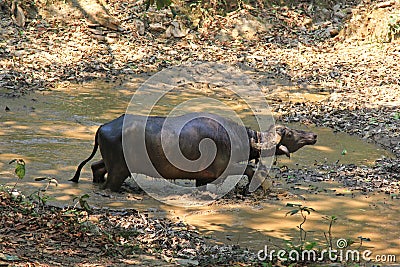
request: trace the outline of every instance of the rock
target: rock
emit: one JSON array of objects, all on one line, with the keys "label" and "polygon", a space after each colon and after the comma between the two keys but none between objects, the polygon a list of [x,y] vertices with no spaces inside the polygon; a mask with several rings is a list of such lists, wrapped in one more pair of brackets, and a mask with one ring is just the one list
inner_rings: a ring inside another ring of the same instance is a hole
[{"label": "rock", "polygon": [[93,33],[95,35],[103,35],[104,33],[102,30],[94,29],[89,28],[89,31]]},{"label": "rock", "polygon": [[149,27],[151,31],[160,32],[164,32],[166,29],[167,28],[160,23],[152,23],[148,25],[150,26]]},{"label": "rock", "polygon": [[14,55],[17,57],[22,57],[26,55],[27,55],[28,52],[25,50],[16,50],[15,52],[14,50]]},{"label": "rock", "polygon": [[308,18],[304,19],[304,20],[302,24],[302,25],[306,27],[310,27],[313,23],[313,20],[311,18]]},{"label": "rock", "polygon": [[184,259],[175,259],[175,261],[178,265],[187,266],[197,266],[199,265],[199,261],[198,260]]},{"label": "rock", "polygon": [[172,21],[170,26],[167,28],[166,33],[165,32],[167,38],[173,37],[177,38],[181,38],[186,36],[188,34],[189,30],[190,29],[185,29],[182,23],[177,21]]},{"label": "rock", "polygon": [[241,37],[246,39],[251,40],[257,39],[258,34],[264,32],[266,32],[271,26],[262,23],[252,16],[248,16],[244,17],[239,18],[241,19],[236,19],[234,22],[235,28],[233,29],[231,34],[233,38],[236,38]]},{"label": "rock", "polygon": [[118,36],[118,34],[114,32],[110,32],[112,33],[109,33],[108,32],[107,37],[112,38],[117,38]]},{"label": "rock", "polygon": [[24,13],[22,9],[15,0],[14,2],[13,0],[11,8],[11,12],[12,16],[11,16],[15,24],[16,24],[21,27],[24,27],[26,22],[26,19]]},{"label": "rock", "polygon": [[378,3],[376,5],[377,8],[383,8],[390,7],[394,5],[395,5],[396,2],[394,0],[390,0],[392,1],[389,1]]},{"label": "rock", "polygon": [[335,12],[334,15],[336,17],[341,19],[345,18],[347,14],[346,13],[342,11],[337,11],[339,12]]},{"label": "rock", "polygon": [[136,26],[137,31],[139,35],[144,35],[145,31],[145,25],[143,21],[139,19],[135,19],[134,21],[134,25]]},{"label": "rock", "polygon": [[325,8],[324,7],[321,11],[325,16],[329,16],[331,12],[331,11]]},{"label": "rock", "polygon": [[94,34],[93,37],[99,41],[106,41],[106,37],[102,35],[96,34]]},{"label": "rock", "polygon": [[338,12],[341,8],[341,5],[339,4],[335,4],[337,5],[334,5],[332,9],[333,9],[334,12]]},{"label": "rock", "polygon": [[87,22],[86,25],[90,28],[95,28],[101,26],[100,24],[96,23]]},{"label": "rock", "polygon": [[327,31],[331,37],[334,37],[338,35],[339,34],[339,30],[335,28],[330,27],[330,28],[327,29]]},{"label": "rock", "polygon": [[249,182],[249,180],[247,176],[245,174],[239,181],[236,186],[237,189],[241,190],[245,189]]},{"label": "rock", "polygon": [[218,35],[217,34],[215,38],[221,42],[229,42],[231,39],[229,35],[228,31],[224,30],[226,29],[221,29],[220,33]]}]

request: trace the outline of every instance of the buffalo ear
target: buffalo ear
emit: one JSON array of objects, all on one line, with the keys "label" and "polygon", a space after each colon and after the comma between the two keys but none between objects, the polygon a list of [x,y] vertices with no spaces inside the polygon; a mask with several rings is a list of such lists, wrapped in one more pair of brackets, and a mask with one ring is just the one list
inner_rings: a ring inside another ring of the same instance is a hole
[{"label": "buffalo ear", "polygon": [[288,157],[290,158],[290,153],[287,147],[283,145],[279,145],[277,149]]},{"label": "buffalo ear", "polygon": [[285,127],[281,125],[276,125],[275,128],[275,140],[276,144],[279,144],[280,143],[285,131]]},{"label": "buffalo ear", "polygon": [[250,138],[250,146],[255,149],[258,150],[260,150],[261,149],[260,144],[256,143],[254,138]]},{"label": "buffalo ear", "polygon": [[280,143],[282,138],[282,134],[280,132],[276,132],[275,135],[275,144],[279,144]]}]

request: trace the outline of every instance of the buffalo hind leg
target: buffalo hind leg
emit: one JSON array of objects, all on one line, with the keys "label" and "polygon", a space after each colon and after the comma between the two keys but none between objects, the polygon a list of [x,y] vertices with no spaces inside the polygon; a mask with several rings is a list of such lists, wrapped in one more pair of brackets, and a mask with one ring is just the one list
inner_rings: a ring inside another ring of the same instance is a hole
[{"label": "buffalo hind leg", "polygon": [[130,175],[130,173],[126,171],[122,170],[119,171],[111,172],[108,173],[106,181],[103,187],[106,189],[108,188],[109,189],[114,192],[118,192],[120,189],[123,183]]},{"label": "buffalo hind leg", "polygon": [[198,187],[206,185],[209,183],[213,182],[216,179],[198,179],[194,180],[196,181],[196,187]]},{"label": "buffalo hind leg", "polygon": [[104,183],[105,179],[105,175],[107,172],[107,170],[105,164],[103,160],[99,160],[101,161],[94,162],[91,166],[93,177],[93,183]]}]

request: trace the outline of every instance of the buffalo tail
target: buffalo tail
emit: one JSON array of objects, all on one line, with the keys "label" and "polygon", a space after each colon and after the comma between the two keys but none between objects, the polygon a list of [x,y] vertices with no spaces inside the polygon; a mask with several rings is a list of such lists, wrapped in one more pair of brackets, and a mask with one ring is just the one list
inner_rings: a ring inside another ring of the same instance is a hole
[{"label": "buffalo tail", "polygon": [[86,159],[80,163],[75,174],[73,178],[68,181],[71,181],[76,183],[79,181],[80,173],[85,164],[93,158],[97,151],[99,145],[98,142],[98,136],[99,130],[97,130],[95,137],[95,142],[93,150],[90,156]]}]

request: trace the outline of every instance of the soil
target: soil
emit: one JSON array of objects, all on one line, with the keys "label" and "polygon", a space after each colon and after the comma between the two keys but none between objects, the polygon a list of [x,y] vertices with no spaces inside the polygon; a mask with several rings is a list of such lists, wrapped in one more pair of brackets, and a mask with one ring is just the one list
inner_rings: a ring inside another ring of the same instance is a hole
[{"label": "soil", "polygon": [[24,196],[14,191],[13,195],[2,190],[0,197],[1,228],[0,233],[0,265],[5,266],[127,266],[131,265],[152,266],[167,266],[227,265],[234,262],[251,262],[255,260],[255,254],[236,246],[228,246],[213,244],[209,242],[193,227],[182,222],[174,222],[168,219],[150,218],[147,214],[127,209],[123,211],[85,209],[74,207],[57,208],[30,201]]},{"label": "soil", "polygon": [[[143,3],[110,0],[103,3],[107,16],[95,19],[89,18],[84,6],[80,10],[74,1],[33,1],[33,5],[21,4],[25,18],[10,15],[12,8],[8,1],[0,0],[0,98],[15,97],[43,90],[50,90],[59,83],[84,82],[93,79],[115,80],[133,73],[155,72],[184,62],[198,60],[215,61],[234,65],[250,74],[264,92],[279,121],[325,126],[359,136],[369,142],[373,142],[394,153],[395,158],[382,158],[373,167],[348,165],[320,166],[315,170],[291,169],[278,170],[280,177],[289,176],[299,179],[339,180],[352,190],[367,192],[380,190],[398,199],[400,174],[400,48],[398,26],[400,3],[396,1],[323,1],[318,5],[291,0],[291,5],[245,6],[222,16],[215,13],[205,14],[200,8],[189,10],[177,5],[175,18],[171,10],[156,10],[151,7],[147,12]],[[148,265],[169,264],[195,265],[239,263],[243,265],[250,264],[255,257],[240,247],[211,245],[190,226],[166,220],[158,221],[136,211],[127,211],[123,214],[95,210],[87,221],[81,210],[70,212],[56,208],[43,208],[35,204],[27,204],[3,192],[0,197],[1,224],[5,226],[0,231],[0,264],[16,266],[54,266],[67,264],[73,266],[123,266],[137,264]],[[265,80],[271,78],[284,80],[297,88],[328,95],[321,100],[296,101],[289,97],[277,96]],[[134,232],[134,238],[127,237],[130,231]]]}]

